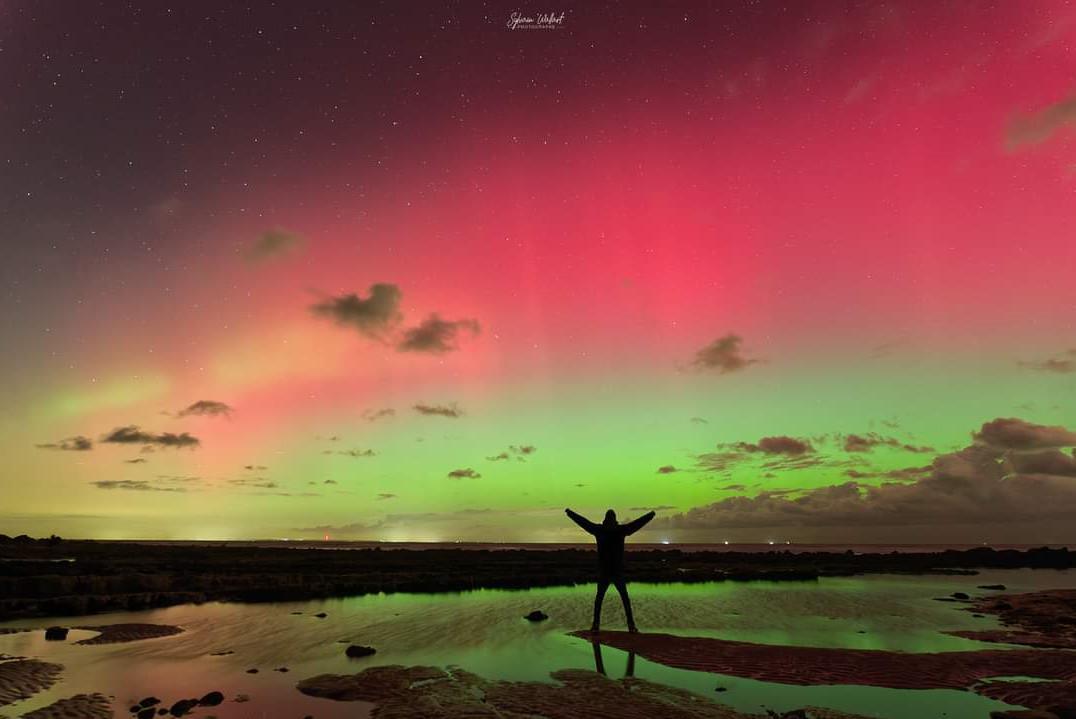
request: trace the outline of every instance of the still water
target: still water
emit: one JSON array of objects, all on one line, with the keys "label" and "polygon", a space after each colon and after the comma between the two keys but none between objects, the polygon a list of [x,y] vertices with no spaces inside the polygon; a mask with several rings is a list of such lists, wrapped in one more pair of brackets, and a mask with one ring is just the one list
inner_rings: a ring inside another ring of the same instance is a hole
[{"label": "still water", "polygon": [[[100,692],[114,697],[118,717],[142,697],[154,695],[169,702],[219,689],[229,698],[224,705],[195,714],[225,718],[312,716],[322,719],[367,716],[370,706],[305,697],[294,688],[299,679],[323,673],[352,673],[377,664],[456,666],[493,679],[551,681],[549,673],[562,668],[595,669],[596,654],[590,643],[566,634],[589,625],[593,588],[580,586],[511,591],[483,590],[450,594],[397,594],[269,604],[208,603],[140,612],[9,622],[2,627],[40,627],[57,623],[69,626],[133,622],[181,625],[181,635],[117,645],[77,646],[73,642],[92,634],[73,631],[67,642],[45,642],[41,632],[0,635],[0,654],[32,656],[65,665],[64,677],[52,690],[3,709],[11,717],[77,693]],[[1001,583],[1011,592],[1076,587],[1076,571],[996,570],[969,577],[883,575],[804,582],[733,582],[700,584],[630,585],[641,630],[774,644],[929,652],[1000,647],[941,634],[945,630],[993,628],[994,620],[974,618],[957,604],[932,600],[959,591],[982,595],[975,585]],[[793,686],[673,669],[635,658],[634,676],[696,692],[746,712],[782,711],[812,705],[888,719],[988,717],[990,711],[1007,706],[966,691],[886,689],[854,686]],[[627,653],[603,647],[601,661],[609,677],[622,677],[629,663]],[[606,600],[603,627],[625,628],[619,600],[612,591]],[[347,660],[343,650],[351,642],[375,646],[375,657]],[[533,609],[543,609],[551,619],[534,625],[521,618]],[[250,701],[232,702],[240,694]]]}]

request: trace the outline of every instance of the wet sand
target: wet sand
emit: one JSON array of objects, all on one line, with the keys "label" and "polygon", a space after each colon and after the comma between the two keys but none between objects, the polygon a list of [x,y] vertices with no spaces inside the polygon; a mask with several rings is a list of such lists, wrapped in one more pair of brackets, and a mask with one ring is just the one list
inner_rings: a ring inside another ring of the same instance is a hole
[{"label": "wet sand", "polygon": [[49,688],[58,681],[62,670],[60,665],[29,659],[17,659],[0,663],[0,707],[31,697],[39,692]]},{"label": "wet sand", "polygon": [[[594,636],[588,632],[574,632],[576,636],[627,651],[670,667],[750,678],[763,681],[790,684],[865,685],[898,689],[969,689],[990,698],[1068,717],[1076,706],[1076,653],[1070,650],[1076,630],[1076,590],[1057,590],[983,598],[972,605],[970,609],[995,614],[1017,630],[952,632],[961,636],[1008,643],[1015,637],[1032,646],[1062,648],[1016,649],[926,653],[753,644],[709,638],[604,631]],[[995,681],[1000,677],[1032,677],[1043,681]]]},{"label": "wet sand", "polygon": [[174,635],[183,632],[182,628],[175,626],[139,623],[118,624],[94,626],[80,626],[75,629],[101,632],[98,636],[93,637],[76,642],[81,645],[92,645],[124,643]]},{"label": "wet sand", "polygon": [[[340,701],[362,701],[377,704],[371,716],[386,719],[439,719],[491,717],[543,717],[547,719],[579,719],[583,717],[618,717],[624,719],[742,719],[767,715],[740,713],[728,707],[686,691],[634,678],[615,680],[585,670],[561,670],[551,675],[558,683],[516,682],[487,680],[465,671],[430,667],[382,666],[349,675],[323,675],[300,681],[296,688],[308,695]],[[822,709],[806,708],[813,719],[862,719],[851,715]],[[771,717],[805,717],[795,711]]]},{"label": "wet sand", "polygon": [[22,719],[112,719],[114,715],[111,704],[108,698],[100,694],[81,694],[59,700],[49,705],[22,715]]}]

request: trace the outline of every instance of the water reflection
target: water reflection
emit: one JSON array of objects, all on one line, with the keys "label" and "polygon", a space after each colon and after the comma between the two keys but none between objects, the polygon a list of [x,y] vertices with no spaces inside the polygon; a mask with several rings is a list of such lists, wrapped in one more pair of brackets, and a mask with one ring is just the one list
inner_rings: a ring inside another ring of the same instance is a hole
[{"label": "water reflection", "polygon": [[[593,586],[512,591],[487,590],[441,595],[395,594],[269,604],[211,604],[88,617],[21,620],[3,626],[79,625],[136,622],[179,625],[185,630],[181,635],[120,645],[78,646],[74,632],[68,642],[44,642],[43,632],[0,635],[0,653],[40,657],[66,666],[63,680],[52,690],[3,712],[14,716],[82,691],[112,694],[121,709],[151,694],[173,701],[219,689],[231,700],[242,693],[251,697],[248,703],[227,702],[213,711],[220,719],[312,715],[322,719],[365,716],[370,705],[313,699],[294,690],[297,680],[323,673],[351,674],[370,666],[393,664],[455,666],[491,679],[551,682],[550,673],[564,668],[609,672],[612,679],[630,676],[685,689],[757,715],[763,706],[782,711],[813,705],[888,719],[917,719],[924,716],[985,716],[1006,706],[969,692],[884,690],[868,687],[801,687],[671,669],[568,634],[590,625]],[[807,584],[759,582],[680,585],[632,585],[641,630],[769,643],[921,651],[982,648],[982,644],[941,633],[945,630],[995,627],[992,619],[976,619],[956,605],[932,600],[958,590],[974,593],[977,584],[1003,583],[1013,591],[1076,586],[1076,573],[1009,570],[968,577],[916,577],[888,576],[827,579]],[[344,654],[348,642],[375,646],[376,656],[350,661]],[[609,601],[606,624],[609,629],[626,628],[619,602]],[[535,625],[522,617],[539,607],[551,618]]]},{"label": "water reflection", "polygon": [[[604,666],[601,643],[595,639],[591,639],[595,666],[595,671],[603,675],[608,676]],[[625,671],[622,677],[626,678],[635,676],[635,652],[630,650],[627,654],[627,659]]]}]

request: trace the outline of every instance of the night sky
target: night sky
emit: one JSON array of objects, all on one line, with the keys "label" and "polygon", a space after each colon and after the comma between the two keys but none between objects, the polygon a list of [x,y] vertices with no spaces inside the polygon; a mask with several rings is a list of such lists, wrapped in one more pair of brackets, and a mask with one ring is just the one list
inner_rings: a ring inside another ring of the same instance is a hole
[{"label": "night sky", "polygon": [[[744,2],[525,6],[489,3],[0,2],[0,374],[6,410],[0,418],[0,533],[103,538],[294,538],[527,541],[580,540],[561,510],[660,514],[639,537],[648,541],[1076,542],[1076,7],[1066,2]],[[559,16],[549,27],[508,27],[512,13]]]}]

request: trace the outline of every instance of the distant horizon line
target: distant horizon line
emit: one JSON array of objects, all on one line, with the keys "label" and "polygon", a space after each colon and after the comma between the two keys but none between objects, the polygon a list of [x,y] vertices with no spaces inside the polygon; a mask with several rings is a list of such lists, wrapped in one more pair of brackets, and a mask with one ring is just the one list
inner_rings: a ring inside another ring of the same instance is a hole
[{"label": "distant horizon line", "polygon": [[[342,544],[466,546],[592,546],[586,541],[563,541],[417,540],[333,539],[315,538],[236,538],[219,539],[113,538],[58,537],[63,541],[74,541],[126,543],[249,544],[255,543],[298,544],[302,543],[327,545]],[[986,548],[1002,547],[1011,548],[1063,548],[1076,547],[1076,541],[1045,542],[904,542],[850,541],[846,542],[740,541],[720,541],[664,542],[632,542],[631,546],[660,548],[665,547],[772,547],[776,550],[781,547],[919,547]],[[15,536],[7,535],[10,541],[22,536],[38,541],[48,541],[49,536],[37,537],[24,534]]]}]

